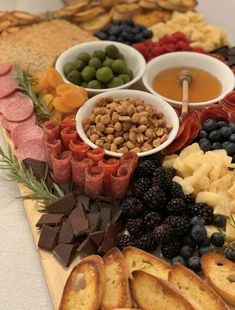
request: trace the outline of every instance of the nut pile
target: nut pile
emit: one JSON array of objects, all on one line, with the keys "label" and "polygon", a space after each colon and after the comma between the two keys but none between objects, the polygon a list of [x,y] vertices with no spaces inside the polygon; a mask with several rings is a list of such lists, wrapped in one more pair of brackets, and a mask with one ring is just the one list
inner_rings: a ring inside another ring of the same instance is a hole
[{"label": "nut pile", "polygon": [[158,110],[151,105],[138,98],[132,98],[114,99],[109,96],[97,99],[96,104],[91,115],[83,120],[83,127],[89,139],[98,146],[113,152],[124,153],[131,151],[138,153],[148,151],[159,146],[168,139],[168,135],[173,126],[167,123],[166,119],[162,112]]}]

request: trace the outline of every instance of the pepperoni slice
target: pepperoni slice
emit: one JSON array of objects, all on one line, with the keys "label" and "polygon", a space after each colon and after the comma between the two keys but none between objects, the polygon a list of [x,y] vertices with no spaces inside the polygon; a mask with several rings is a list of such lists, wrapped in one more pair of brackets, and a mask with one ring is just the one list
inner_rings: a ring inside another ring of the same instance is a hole
[{"label": "pepperoni slice", "polygon": [[56,157],[60,155],[62,152],[62,143],[60,139],[45,138],[45,146],[48,159],[48,165],[51,170],[52,168],[52,162],[51,157],[52,155]]},{"label": "pepperoni slice", "polygon": [[2,63],[4,64],[0,64],[0,76],[7,74],[12,68],[12,64],[8,63]]},{"label": "pepperoni slice", "polygon": [[78,157],[74,156],[73,156],[70,161],[71,163],[72,173],[72,177],[73,181],[76,185],[79,191],[79,192],[83,193],[84,191],[85,183],[85,179],[86,171],[87,169],[92,167],[93,165],[93,161],[90,159],[86,158],[81,161],[80,161]]},{"label": "pepperoni slice", "polygon": [[97,166],[100,160],[101,161],[102,161],[104,157],[105,151],[104,149],[99,147],[100,148],[92,149],[94,150],[89,150],[87,153],[87,157],[93,160],[94,161],[94,165]]},{"label": "pepperoni slice", "polygon": [[75,130],[76,126],[76,122],[75,117],[73,114],[72,116],[66,117],[63,121],[59,122],[59,124],[60,128],[65,128],[67,127],[74,128]]},{"label": "pepperoni slice", "polygon": [[201,121],[203,122],[208,119],[223,120],[227,122],[228,122],[229,118],[229,117],[228,113],[227,113],[222,105],[209,105],[211,106],[204,107],[201,111]]},{"label": "pepperoni slice", "polygon": [[21,122],[13,122],[6,120],[2,115],[1,123],[2,121],[2,126],[8,131],[11,133],[13,129],[19,125],[26,124],[35,124],[36,120],[36,118],[35,114],[32,114],[30,117]]},{"label": "pepperoni slice", "polygon": [[43,129],[46,137],[53,139],[55,139],[59,137],[60,132],[58,122],[53,120],[50,120],[46,121],[43,125]]},{"label": "pepperoni slice", "polygon": [[125,153],[124,153],[121,158],[120,160],[121,164],[125,163],[126,164],[130,165],[130,166],[132,170],[133,173],[137,165],[138,161],[138,155],[134,152],[130,152],[132,151]]},{"label": "pepperoni slice", "polygon": [[43,140],[39,139],[34,139],[25,142],[21,144],[15,152],[16,157],[21,160],[28,158],[29,158],[41,161],[47,161],[47,157],[45,148]]},{"label": "pepperoni slice", "polygon": [[132,172],[130,165],[126,164],[123,164],[119,166],[116,176],[112,175],[111,178],[111,194],[113,198],[119,199],[123,197],[126,192],[128,188]]},{"label": "pepperoni slice", "polygon": [[82,141],[78,139],[74,141],[70,141],[69,148],[74,156],[75,154],[79,160],[80,160],[84,159],[87,155],[88,149],[89,151],[89,146],[83,142],[80,142]]},{"label": "pepperoni slice", "polygon": [[16,148],[21,144],[27,141],[34,139],[39,139],[43,140],[44,135],[44,131],[43,130],[40,126],[34,124],[28,123],[24,123],[26,124],[21,124],[17,126],[12,130],[11,134],[11,138],[14,144],[15,148]]},{"label": "pepperoni slice", "polygon": [[33,108],[34,108],[32,100],[28,97],[24,95],[17,95],[6,107],[2,112],[3,115],[7,120],[16,122],[23,121],[31,116],[33,112]]},{"label": "pepperoni slice", "polygon": [[9,74],[1,76],[0,77],[0,98],[3,98],[13,93],[17,88],[17,83],[15,79],[13,78],[11,73],[9,73]]},{"label": "pepperoni slice", "polygon": [[99,166],[95,166],[97,167],[92,167],[86,170],[85,177],[85,194],[87,194],[89,196],[97,196],[101,194],[103,189],[103,185],[104,173],[103,168]]},{"label": "pepperoni slice", "polygon": [[60,184],[61,183],[65,183],[71,180],[71,166],[70,162],[71,156],[71,152],[69,151],[65,151],[60,154],[61,155],[55,156],[51,155],[52,165],[53,177],[56,182]]},{"label": "pepperoni slice", "polygon": [[108,195],[110,193],[111,181],[111,175],[116,175],[117,170],[120,164],[120,161],[113,158],[106,160],[104,159],[100,161],[99,160],[98,166],[104,167],[103,168],[104,173],[103,188],[103,193],[104,195]]},{"label": "pepperoni slice", "polygon": [[63,144],[66,149],[69,149],[69,144],[71,141],[75,141],[77,137],[77,133],[76,129],[70,127],[66,127],[64,128],[63,128],[61,132],[61,136],[63,143]]}]

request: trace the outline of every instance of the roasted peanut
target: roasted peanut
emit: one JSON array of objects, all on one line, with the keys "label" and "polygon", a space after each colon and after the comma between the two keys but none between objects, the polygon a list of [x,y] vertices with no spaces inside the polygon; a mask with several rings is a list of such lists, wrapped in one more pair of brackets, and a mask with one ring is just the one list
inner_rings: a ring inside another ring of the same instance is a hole
[{"label": "roasted peanut", "polygon": [[100,122],[96,124],[96,127],[98,131],[103,132],[105,131],[105,125],[102,123]]},{"label": "roasted peanut", "polygon": [[106,141],[110,142],[111,143],[114,139],[114,135],[110,134],[106,136]]},{"label": "roasted peanut", "polygon": [[160,138],[158,138],[154,140],[152,144],[153,144],[154,148],[158,147],[161,143],[160,140]]},{"label": "roasted peanut", "polygon": [[136,147],[131,150],[136,153],[140,153],[141,151],[142,150],[138,147]]},{"label": "roasted peanut", "polygon": [[151,139],[153,138],[153,129],[151,128],[147,128],[145,132],[145,136]]},{"label": "roasted peanut", "polygon": [[99,140],[96,140],[95,144],[101,147],[103,146],[104,142],[102,139],[97,139]]},{"label": "roasted peanut", "polygon": [[144,141],[144,135],[142,134],[137,134],[137,142],[139,143],[143,143]]},{"label": "roasted peanut", "polygon": [[119,153],[126,153],[130,150],[126,147],[122,147],[116,151]]},{"label": "roasted peanut", "polygon": [[127,132],[126,131],[123,135],[124,140],[127,141],[129,140],[129,133]]},{"label": "roasted peanut", "polygon": [[128,148],[128,149],[132,150],[131,149],[135,148],[135,144],[130,141],[129,140],[126,144],[126,145]]},{"label": "roasted peanut", "polygon": [[141,133],[145,132],[145,131],[147,128],[147,126],[145,125],[141,125],[137,127],[138,132]]},{"label": "roasted peanut", "polygon": [[134,105],[129,105],[127,109],[127,112],[129,116],[131,116],[135,113],[135,109]]},{"label": "roasted peanut", "polygon": [[116,130],[117,132],[122,130],[122,126],[120,122],[116,122],[114,125],[115,132]]},{"label": "roasted peanut", "polygon": [[132,143],[136,144],[135,143],[137,139],[136,135],[132,130],[129,134],[129,139]]},{"label": "roasted peanut", "polygon": [[133,123],[138,123],[139,122],[139,118],[140,118],[138,113],[134,113],[131,119]]},{"label": "roasted peanut", "polygon": [[124,141],[123,137],[116,137],[113,141],[113,143],[119,146],[120,145],[124,142]]},{"label": "roasted peanut", "polygon": [[113,133],[115,129],[112,127],[107,127],[105,130],[105,134],[109,134],[108,135]]},{"label": "roasted peanut", "polygon": [[131,121],[131,117],[129,116],[119,116],[119,121],[123,122],[127,122]]},{"label": "roasted peanut", "polygon": [[139,120],[139,124],[147,125],[148,123],[148,118],[145,116],[140,116]]},{"label": "roasted peanut", "polygon": [[110,96],[106,96],[104,99],[106,103],[112,103],[113,102],[113,98]]},{"label": "roasted peanut", "polygon": [[96,134],[92,134],[90,137],[90,139],[93,143],[97,142],[95,141],[99,139],[99,136]]},{"label": "roasted peanut", "polygon": [[111,120],[109,115],[104,115],[101,117],[101,121],[104,125],[108,125],[109,124]]},{"label": "roasted peanut", "polygon": [[111,144],[109,143],[104,143],[103,146],[104,149],[109,150],[110,150],[110,148]]},{"label": "roasted peanut", "polygon": [[131,127],[131,122],[123,122],[122,124],[122,128],[124,131],[128,131]]},{"label": "roasted peanut", "polygon": [[113,142],[110,147],[110,151],[115,152],[117,151],[117,147],[115,143],[114,145]]}]

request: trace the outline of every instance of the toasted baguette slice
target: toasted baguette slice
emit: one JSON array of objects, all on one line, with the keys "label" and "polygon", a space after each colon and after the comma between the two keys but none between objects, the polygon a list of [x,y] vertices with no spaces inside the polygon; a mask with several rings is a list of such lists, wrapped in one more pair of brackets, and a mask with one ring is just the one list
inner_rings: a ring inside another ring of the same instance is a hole
[{"label": "toasted baguette slice", "polygon": [[195,0],[156,0],[157,4],[161,7],[165,9],[171,10],[175,11],[174,10],[182,12],[186,12],[190,10],[194,10],[192,9],[197,5],[197,1]]},{"label": "toasted baguette slice", "polygon": [[148,253],[134,247],[127,247],[123,249],[123,254],[125,259],[129,274],[129,278],[134,270],[141,270],[158,277],[163,279],[166,280],[168,279],[168,275],[171,268],[171,266],[167,263],[160,259]]},{"label": "toasted baguette slice", "polygon": [[191,271],[187,268],[180,264],[174,264],[169,274],[169,282],[174,285],[187,296],[195,301],[198,305],[197,309],[216,310],[228,310],[228,307],[226,305],[216,292],[199,277],[195,273]]},{"label": "toasted baguette slice", "polygon": [[128,273],[124,258],[122,252],[117,248],[112,248],[103,258],[104,262],[105,278],[105,282],[103,296],[101,304],[101,310],[109,310],[115,308],[123,308],[131,306],[131,300],[129,288],[128,277]]},{"label": "toasted baguette slice", "polygon": [[167,282],[142,271],[133,271],[133,279],[130,280],[130,285],[131,293],[132,297],[138,306],[143,310],[157,310],[155,309],[167,310],[171,309],[178,310],[196,310],[193,306],[180,292]]},{"label": "toasted baguette slice", "polygon": [[202,256],[201,263],[204,274],[208,280],[208,282],[220,295],[224,300],[231,304],[235,306],[235,263],[234,263],[222,256],[218,254],[214,253],[207,253]]},{"label": "toasted baguette slice", "polygon": [[69,276],[65,285],[60,305],[59,310],[98,310],[100,306],[103,293],[104,283],[104,264],[102,258],[96,255],[91,255],[84,259],[79,262],[73,269]]}]

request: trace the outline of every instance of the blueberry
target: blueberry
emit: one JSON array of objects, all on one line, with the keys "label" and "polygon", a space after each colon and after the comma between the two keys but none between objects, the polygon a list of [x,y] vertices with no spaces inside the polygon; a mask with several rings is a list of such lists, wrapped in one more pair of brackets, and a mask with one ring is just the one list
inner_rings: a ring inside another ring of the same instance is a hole
[{"label": "blueberry", "polygon": [[139,33],[139,31],[137,27],[133,27],[130,29],[130,33],[135,35]]},{"label": "blueberry", "polygon": [[212,132],[210,131],[216,130],[217,126],[217,124],[215,120],[211,119],[207,119],[204,123],[203,125],[203,129],[207,132]]},{"label": "blueberry", "polygon": [[184,257],[184,258],[188,258],[192,256],[194,252],[194,248],[188,245],[184,245],[181,249],[180,251],[180,255]]},{"label": "blueberry", "polygon": [[235,154],[235,143],[229,142],[225,148],[226,150],[228,155],[232,155]]},{"label": "blueberry", "polygon": [[207,236],[207,232],[205,227],[201,225],[196,225],[192,227],[191,231],[191,235],[194,240],[198,243],[199,243],[203,242],[206,238]]},{"label": "blueberry", "polygon": [[153,32],[151,30],[145,29],[142,34],[144,35],[142,36],[146,39],[147,39],[151,38],[153,36]]},{"label": "blueberry", "polygon": [[231,129],[232,133],[235,133],[235,123],[230,124],[229,126]]},{"label": "blueberry", "polygon": [[218,247],[222,247],[224,245],[225,239],[223,234],[219,232],[216,232],[212,234],[210,238],[211,243],[215,246]]},{"label": "blueberry", "polygon": [[127,31],[123,31],[121,34],[121,36],[123,39],[127,39],[128,37],[128,32]]},{"label": "blueberry", "polygon": [[205,138],[204,138],[200,140],[199,139],[199,144],[201,149],[205,152],[210,151],[212,147],[209,140]]},{"label": "blueberry", "polygon": [[220,133],[222,137],[228,139],[232,133],[232,131],[230,127],[226,126],[227,127],[223,127],[220,129]]},{"label": "blueberry", "polygon": [[213,251],[212,247],[208,246],[203,246],[199,248],[199,255],[201,256],[205,253],[212,252]]},{"label": "blueberry", "polygon": [[229,137],[229,141],[233,142],[234,144],[235,142],[235,133],[231,134],[231,136]]},{"label": "blueberry", "polygon": [[192,226],[197,225],[205,225],[205,222],[203,218],[202,220],[202,218],[198,216],[194,216],[191,220],[191,225],[194,225]]},{"label": "blueberry", "polygon": [[122,22],[126,24],[128,24],[126,25],[134,26],[134,23],[132,19],[130,18],[127,19]]},{"label": "blueberry", "polygon": [[226,220],[224,216],[222,215],[215,215],[214,218],[214,225],[218,227],[225,227],[226,225]]},{"label": "blueberry", "polygon": [[147,29],[146,28],[146,27],[142,25],[138,24],[135,25],[135,27],[140,31],[138,32],[142,32]]},{"label": "blueberry", "polygon": [[97,33],[96,31],[95,36],[102,40],[106,40],[107,38],[107,33],[106,33],[102,31],[98,32]]},{"label": "blueberry", "polygon": [[135,42],[142,42],[143,40],[144,39],[142,34],[140,33],[139,33],[134,36]]},{"label": "blueberry", "polygon": [[221,138],[221,134],[219,130],[215,130],[211,132],[210,133],[208,137],[211,143],[212,142],[218,142]]},{"label": "blueberry", "polygon": [[112,35],[111,34],[108,38],[109,41],[116,41],[116,36]]},{"label": "blueberry", "polygon": [[235,249],[234,249],[230,247],[231,248],[226,249],[225,252],[225,257],[230,260],[234,262],[235,262]]},{"label": "blueberry", "polygon": [[206,131],[204,130],[200,131],[200,132],[198,136],[199,139],[206,138],[208,137],[208,135]]},{"label": "blueberry", "polygon": [[195,247],[196,246],[196,242],[194,240],[190,235],[186,235],[183,239],[183,243],[184,245],[188,245],[192,247]]},{"label": "blueberry", "polygon": [[226,141],[222,143],[223,148],[226,149],[226,147],[231,143],[228,141]]},{"label": "blueberry", "polygon": [[185,261],[184,257],[180,256],[175,256],[177,257],[173,257],[171,261],[172,264],[179,263],[183,265],[186,265],[186,261]]},{"label": "blueberry", "polygon": [[210,238],[206,237],[203,241],[199,243],[200,248],[201,247],[204,247],[209,246],[211,242],[210,243]]},{"label": "blueberry", "polygon": [[189,258],[188,261],[188,267],[194,271],[199,271],[201,270],[201,266],[200,257],[196,256],[193,256]]},{"label": "blueberry", "polygon": [[111,29],[112,25],[113,24],[110,24],[101,29],[103,33],[104,32],[107,32]]},{"label": "blueberry", "polygon": [[121,31],[120,27],[118,26],[120,25],[115,25],[109,30],[109,34],[112,35],[119,35],[119,34]]},{"label": "blueberry", "polygon": [[228,124],[224,121],[218,121],[217,123],[217,127],[218,129],[224,127],[226,127]]},{"label": "blueberry", "polygon": [[219,142],[214,142],[212,145],[212,149],[215,150],[219,149],[223,149],[223,147],[221,143]]}]

